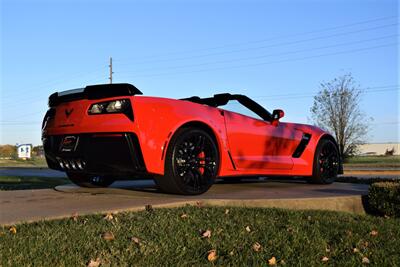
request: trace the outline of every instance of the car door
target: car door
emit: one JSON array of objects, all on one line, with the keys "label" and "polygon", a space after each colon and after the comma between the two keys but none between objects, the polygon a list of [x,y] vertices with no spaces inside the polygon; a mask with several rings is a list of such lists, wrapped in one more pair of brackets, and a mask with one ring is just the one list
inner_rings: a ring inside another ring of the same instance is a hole
[{"label": "car door", "polygon": [[273,126],[270,122],[229,111],[224,111],[224,115],[227,134],[231,156],[235,164],[238,169],[291,169],[293,165],[292,155],[297,146],[300,142],[302,136],[302,132],[297,130],[292,127],[287,127],[283,122]]}]

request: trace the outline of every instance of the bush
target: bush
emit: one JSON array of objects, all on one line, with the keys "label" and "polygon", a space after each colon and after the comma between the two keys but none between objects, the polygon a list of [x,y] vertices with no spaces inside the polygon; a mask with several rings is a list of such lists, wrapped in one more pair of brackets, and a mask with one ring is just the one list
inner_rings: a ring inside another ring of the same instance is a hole
[{"label": "bush", "polygon": [[369,188],[368,199],[369,205],[372,211],[376,212],[382,215],[400,217],[400,182],[378,182],[372,184]]}]

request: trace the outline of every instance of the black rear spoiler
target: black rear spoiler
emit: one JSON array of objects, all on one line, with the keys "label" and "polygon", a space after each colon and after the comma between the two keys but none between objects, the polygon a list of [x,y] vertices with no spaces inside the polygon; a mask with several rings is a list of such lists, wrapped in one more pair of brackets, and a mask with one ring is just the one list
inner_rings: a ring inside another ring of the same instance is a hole
[{"label": "black rear spoiler", "polygon": [[142,95],[142,92],[134,86],[130,84],[126,83],[121,83],[117,84],[108,84],[92,85],[82,88],[53,93],[49,98],[49,107],[54,107],[60,104],[60,103],[83,99],[88,99],[92,100],[95,99],[99,99],[111,97],[123,96]]}]

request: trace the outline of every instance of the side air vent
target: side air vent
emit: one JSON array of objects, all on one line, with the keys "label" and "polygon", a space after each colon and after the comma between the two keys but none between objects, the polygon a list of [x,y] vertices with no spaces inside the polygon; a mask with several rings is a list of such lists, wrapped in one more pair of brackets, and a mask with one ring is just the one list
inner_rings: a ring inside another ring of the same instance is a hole
[{"label": "side air vent", "polygon": [[292,156],[294,158],[299,158],[302,154],[307,146],[311,138],[311,134],[305,133],[304,133],[300,142],[298,146]]}]

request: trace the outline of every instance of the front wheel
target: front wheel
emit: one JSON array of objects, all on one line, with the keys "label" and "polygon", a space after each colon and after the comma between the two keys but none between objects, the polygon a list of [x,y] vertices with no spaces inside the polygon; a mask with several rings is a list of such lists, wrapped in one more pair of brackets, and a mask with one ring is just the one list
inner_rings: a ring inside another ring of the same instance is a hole
[{"label": "front wheel", "polygon": [[313,168],[313,175],[307,180],[311,183],[320,184],[330,184],[334,182],[338,174],[339,170],[339,163],[340,159],[339,154],[337,147],[333,141],[326,139],[322,139],[318,144],[315,152]]},{"label": "front wheel", "polygon": [[155,177],[155,181],[162,191],[175,194],[194,195],[201,194],[207,191],[211,186],[216,178],[219,166],[219,155],[216,143],[209,133],[201,129],[195,128],[182,128],[175,133],[171,140],[166,153],[165,166],[165,175]]},{"label": "front wheel", "polygon": [[111,177],[105,176],[103,176],[92,175],[81,173],[69,173],[68,171],[67,175],[70,180],[75,184],[81,187],[93,188],[108,187],[116,180]]}]

